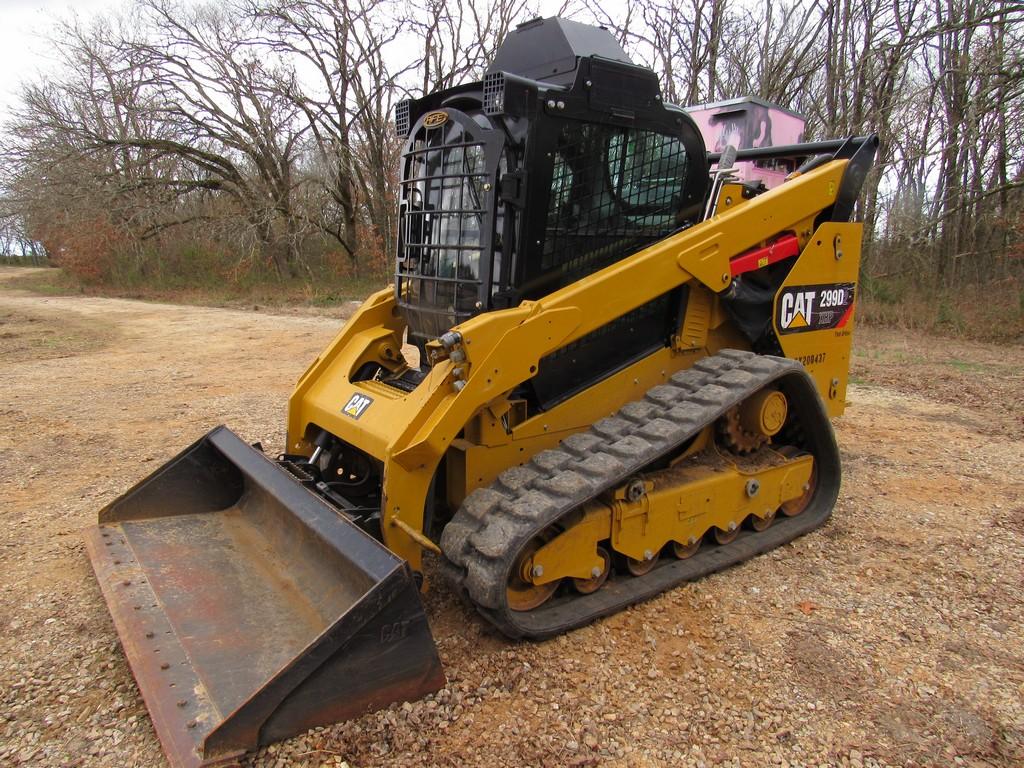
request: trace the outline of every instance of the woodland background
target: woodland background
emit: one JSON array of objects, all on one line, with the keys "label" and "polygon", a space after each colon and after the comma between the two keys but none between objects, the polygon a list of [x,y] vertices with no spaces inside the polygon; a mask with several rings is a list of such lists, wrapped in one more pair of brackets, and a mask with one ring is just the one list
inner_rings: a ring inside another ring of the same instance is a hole
[{"label": "woodland background", "polygon": [[878,131],[882,148],[858,209],[866,225],[861,316],[873,321],[999,338],[1024,338],[1024,4],[994,0],[837,0],[833,2],[646,0],[539,7],[529,0],[235,0],[203,4],[173,0],[138,0],[119,15],[55,21],[49,53],[58,66],[25,86],[0,132],[0,252],[10,260],[57,264],[63,271],[35,287],[42,289],[86,289],[135,295],[331,302],[358,297],[387,280],[393,248],[399,142],[393,129],[392,108],[401,99],[478,78],[507,31],[542,12],[608,26],[635,59],[659,72],[667,100],[687,105],[753,94],[805,114],[809,140]]}]

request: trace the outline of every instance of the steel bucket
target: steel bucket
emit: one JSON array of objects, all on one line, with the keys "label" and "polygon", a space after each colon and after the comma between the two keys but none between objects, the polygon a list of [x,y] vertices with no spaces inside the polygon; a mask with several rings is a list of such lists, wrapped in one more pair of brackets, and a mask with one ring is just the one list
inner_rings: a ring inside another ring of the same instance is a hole
[{"label": "steel bucket", "polygon": [[443,686],[444,675],[410,567],[276,464],[224,427],[218,427],[100,512],[99,525],[86,531],[87,550],[128,659],[171,765],[194,766],[236,761],[244,753],[316,726],[351,718],[398,701],[416,699]]}]

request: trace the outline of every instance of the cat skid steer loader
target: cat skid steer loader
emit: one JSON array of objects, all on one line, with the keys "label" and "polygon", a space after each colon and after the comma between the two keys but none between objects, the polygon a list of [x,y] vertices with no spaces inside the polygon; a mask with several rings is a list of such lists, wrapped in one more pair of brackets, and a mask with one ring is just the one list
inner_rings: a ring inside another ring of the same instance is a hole
[{"label": "cat skid steer loader", "polygon": [[437,690],[445,679],[419,597],[424,572],[449,579],[480,614],[510,637],[539,638],[565,632],[685,582],[779,546],[823,524],[836,502],[841,469],[830,418],[844,411],[862,226],[848,221],[878,144],[875,136],[739,151],[739,159],[800,167],[774,190],[730,175],[735,150],[710,155],[687,112],[662,101],[656,74],[633,64],[607,31],[559,19],[528,22],[509,35],[482,80],[399,104],[395,123],[403,138],[395,284],[369,297],[297,383],[289,404],[286,453],[271,458],[220,426],[104,509],[87,536],[89,553],[127,656],[168,757],[175,767],[227,763],[264,743]]}]

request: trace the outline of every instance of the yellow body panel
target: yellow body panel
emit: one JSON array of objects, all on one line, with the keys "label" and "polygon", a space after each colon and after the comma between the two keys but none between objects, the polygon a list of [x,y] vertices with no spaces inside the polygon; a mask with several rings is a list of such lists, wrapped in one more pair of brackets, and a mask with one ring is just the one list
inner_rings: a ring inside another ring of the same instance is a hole
[{"label": "yellow body panel", "polygon": [[[845,397],[848,379],[856,296],[852,298],[847,317],[840,327],[794,333],[787,333],[780,326],[780,300],[786,289],[804,285],[854,285],[858,278],[862,225],[855,223],[838,223],[828,222],[819,227],[784,282],[776,303],[772,319],[785,356],[801,362],[815,380],[831,417],[840,416],[845,408]],[[827,307],[811,307],[811,312],[832,311]]]},{"label": "yellow body panel", "polygon": [[[739,526],[749,514],[761,517],[770,516],[784,503],[800,496],[810,476],[812,459],[809,456],[761,471],[742,470],[737,468],[715,469],[704,466],[668,470],[660,477],[661,483],[638,502],[630,503],[619,501],[614,508],[611,538],[614,550],[641,561],[647,552],[658,552],[670,540],[684,545],[701,538],[712,526],[727,531]],[[749,497],[745,489],[748,480],[756,480],[761,484],[757,496]]]},{"label": "yellow body panel", "polygon": [[[538,549],[524,566],[530,572],[538,565],[543,576],[533,581],[544,583],[567,577],[586,579],[591,577],[593,568],[602,565],[596,549],[601,541],[610,540],[614,550],[638,561],[663,549],[666,544],[673,541],[684,546],[700,540],[713,526],[729,532],[751,515],[770,517],[785,502],[800,497],[810,479],[812,464],[811,456],[804,456],[777,466],[754,470],[731,467],[712,468],[707,466],[679,467],[662,471],[640,499],[628,502],[621,495],[591,504],[586,510],[584,519]],[[745,490],[750,479],[759,482],[758,492],[752,496]]]},{"label": "yellow body panel", "polygon": [[[814,218],[832,203],[848,161],[837,159],[767,193],[720,211],[714,218],[677,233],[537,301],[476,316],[454,329],[461,335],[466,361],[455,366],[435,343],[430,350],[440,354],[427,378],[411,393],[387,392],[375,382],[351,382],[361,365],[373,361],[395,371],[404,364],[397,354],[404,330],[391,288],[369,297],[298,384],[289,405],[288,451],[310,455],[315,428],[322,428],[384,462],[382,529],[384,543],[420,571],[423,543],[409,531],[423,531],[424,503],[439,464],[450,450],[448,502],[457,504],[470,490],[613,411],[671,375],[721,348],[747,348],[746,340],[732,327],[717,295],[731,284],[730,259],[785,232],[793,232],[806,247],[787,282],[811,280],[821,284],[855,275],[859,253],[859,225],[826,224],[812,233]],[[671,347],[660,350],[535,417],[512,424],[521,413],[508,398],[512,390],[535,374],[542,358],[675,287],[690,283],[686,314]],[[832,378],[839,378],[844,390],[849,339],[816,331],[783,338],[787,356],[798,356],[823,347],[828,361],[812,371],[830,408],[841,408],[842,394],[828,398]],[[827,248],[841,234],[844,256],[838,262]],[[500,425],[503,416],[509,419],[509,430]],[[354,401],[361,407],[344,411]]]}]

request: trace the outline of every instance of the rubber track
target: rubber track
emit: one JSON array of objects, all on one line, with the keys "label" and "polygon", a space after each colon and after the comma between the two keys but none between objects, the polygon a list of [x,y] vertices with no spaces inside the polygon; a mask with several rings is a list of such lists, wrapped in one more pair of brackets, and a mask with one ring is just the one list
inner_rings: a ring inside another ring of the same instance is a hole
[{"label": "rubber track", "polygon": [[[445,528],[441,540],[448,576],[481,613],[509,637],[543,637],[562,633],[678,585],[767,551],[821,525],[831,513],[839,488],[839,455],[831,425],[813,381],[799,362],[732,349],[704,359],[584,431],[567,437],[557,448],[537,453],[528,463],[505,470],[493,483],[470,494]],[[797,517],[779,519],[765,532],[743,531],[733,543],[725,546],[705,545],[694,557],[684,560],[665,558],[645,576],[613,578],[594,594],[557,596],[539,608],[526,612],[511,611],[506,604],[506,585],[518,554],[533,538],[573,510],[611,488],[617,487],[658,459],[678,448],[733,406],[772,382],[786,393],[792,417],[785,430],[800,437],[800,447],[812,453],[817,464],[817,487],[808,509]]]}]

